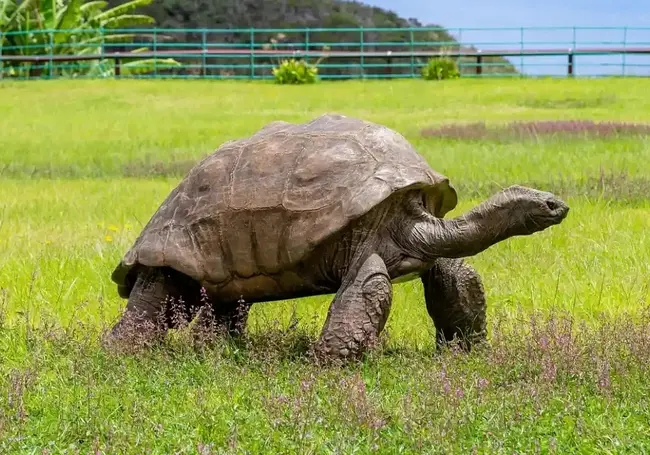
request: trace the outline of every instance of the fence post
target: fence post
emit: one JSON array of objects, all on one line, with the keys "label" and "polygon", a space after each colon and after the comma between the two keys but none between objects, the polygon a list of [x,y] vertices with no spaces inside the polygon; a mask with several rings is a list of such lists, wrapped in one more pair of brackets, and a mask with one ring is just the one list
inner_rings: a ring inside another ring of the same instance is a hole
[{"label": "fence post", "polygon": [[[103,65],[105,61],[106,57],[105,55],[107,51],[106,52],[105,30],[102,26],[99,30],[100,36],[100,65]],[[115,60],[113,61],[114,67],[114,77],[117,78],[116,68],[115,66],[116,62]],[[109,51],[110,53],[110,48]]]},{"label": "fence post", "polygon": [[158,59],[157,52],[157,47],[158,49],[157,43],[157,29],[153,29],[153,43],[154,63],[154,77],[157,78],[158,74],[157,57]]},{"label": "fence post", "polygon": [[205,77],[207,73],[207,67],[206,69],[207,63],[206,53],[207,51],[207,33],[205,29],[202,32],[202,67],[201,72],[203,77]]},{"label": "fence post", "polygon": [[411,27],[409,31],[410,33],[410,43],[411,59],[410,63],[411,69],[411,77],[415,79],[415,63],[414,50],[415,52],[414,45],[414,33],[412,28]]},{"label": "fence post", "polygon": [[479,76],[482,74],[482,57],[481,50],[477,50],[476,65],[476,75]]},{"label": "fence post", "polygon": [[50,44],[49,51],[49,64],[48,79],[52,79],[53,77],[53,66],[54,60],[53,62],[54,46],[54,33],[50,29],[49,34],[49,46]]},{"label": "fence post", "polygon": [[573,29],[572,40],[572,47],[574,50],[577,46],[577,39],[576,28],[574,25]]},{"label": "fence post", "polygon": [[[576,26],[573,26],[573,34],[572,38],[573,42],[571,49],[569,50],[570,54],[572,54],[573,50],[577,48],[577,33]],[[573,73],[573,55],[570,55],[569,54],[568,58],[570,66],[570,75],[574,74]]]},{"label": "fence post", "polygon": [[105,35],[103,27],[102,26],[99,30],[100,36],[100,61],[104,61],[105,47],[106,46],[105,39]]},{"label": "fence post", "polygon": [[0,31],[0,81],[3,77],[4,71],[4,62],[2,57],[3,53],[3,47],[4,39],[2,31]]},{"label": "fence post", "polygon": [[255,78],[255,58],[254,54],[255,46],[255,39],[254,30],[252,27],[250,30],[250,78],[253,79]]},{"label": "fence post", "polygon": [[569,48],[568,53],[568,76],[572,78],[574,71],[574,57],[573,50]]},{"label": "fence post", "polygon": [[118,79],[120,78],[121,72],[121,64],[120,59],[121,58],[118,57],[114,58],[114,70],[115,78]]},{"label": "fence post", "polygon": [[364,45],[364,31],[363,27],[360,27],[360,53],[361,51],[360,59],[360,63],[361,75],[364,80],[365,78],[365,72]]},{"label": "fence post", "polygon": [[310,31],[308,27],[305,31],[305,41],[304,46],[305,52],[309,52],[310,48]]},{"label": "fence post", "polygon": [[622,75],[625,76],[626,74],[626,61],[627,51],[626,53],[627,47],[627,32],[628,28],[629,27],[625,26],[623,32],[623,47],[624,51],[622,55]]}]

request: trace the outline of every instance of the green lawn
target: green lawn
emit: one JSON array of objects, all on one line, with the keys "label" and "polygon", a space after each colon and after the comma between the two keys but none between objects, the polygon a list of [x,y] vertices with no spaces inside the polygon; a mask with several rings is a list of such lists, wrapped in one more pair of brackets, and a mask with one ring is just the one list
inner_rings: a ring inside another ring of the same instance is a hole
[{"label": "green lawn", "polygon": [[[645,122],[650,115],[650,93],[643,78],[596,80],[463,80],[446,82],[394,81],[323,83],[308,87],[281,87],[266,83],[115,81],[0,83],[0,453],[197,453],[573,453],[642,453],[650,450],[649,368],[650,360],[650,319],[646,312],[650,283],[650,137],[583,138],[541,137],[535,140],[472,141],[422,137],[421,129],[446,123],[576,119]],[[185,345],[182,334],[173,334],[165,345],[148,352],[116,354],[98,348],[99,332],[115,319],[124,305],[110,279],[110,273],[151,215],[190,166],[227,140],[246,136],[272,120],[304,121],[326,112],[336,112],[381,122],[402,132],[437,170],[448,175],[459,190],[460,205],[451,215],[467,210],[501,187],[517,183],[554,191],[567,200],[572,210],[564,223],[537,235],[508,240],[468,260],[481,273],[488,295],[491,348],[462,356],[453,351],[436,354],[419,281],[397,285],[384,346],[361,363],[337,367],[318,367],[307,358],[305,344],[317,336],[332,296],[255,305],[248,337],[239,344],[225,343],[197,350]],[[300,323],[291,329],[294,312]]]}]

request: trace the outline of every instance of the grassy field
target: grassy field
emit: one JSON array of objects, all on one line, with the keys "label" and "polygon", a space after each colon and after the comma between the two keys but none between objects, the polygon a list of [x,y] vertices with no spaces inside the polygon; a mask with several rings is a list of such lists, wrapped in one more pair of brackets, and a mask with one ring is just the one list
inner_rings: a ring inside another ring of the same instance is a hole
[{"label": "grassy field", "polygon": [[[526,140],[472,140],[423,137],[422,129],[447,123],[484,121],[493,124],[525,120],[595,120],[645,122],[650,118],[650,93],[645,80],[613,80],[457,81],[430,84],[423,81],[325,83],[310,87],[280,87],[262,83],[111,81],[0,83],[0,396],[0,453],[127,453],[132,454],[305,453],[645,453],[650,451],[650,411],[649,407],[650,323],[650,137],[622,136],[603,138],[552,136]],[[191,348],[177,332],[158,348],[123,355],[98,348],[98,338],[124,306],[109,278],[111,271],[166,195],[193,164],[226,140],[246,136],[272,120],[304,121],[326,112],[336,112],[381,122],[405,134],[435,169],[451,177],[462,200],[452,216],[470,208],[501,187],[517,183],[553,191],[568,201],[572,210],[563,224],[531,237],[510,239],[468,260],[481,273],[488,294],[490,347],[465,356],[453,350],[437,353],[419,281],[398,284],[383,346],[360,363],[320,368],[308,358],[306,345],[317,336],[332,296],[253,306],[248,336],[239,343],[223,341],[212,347]]]}]

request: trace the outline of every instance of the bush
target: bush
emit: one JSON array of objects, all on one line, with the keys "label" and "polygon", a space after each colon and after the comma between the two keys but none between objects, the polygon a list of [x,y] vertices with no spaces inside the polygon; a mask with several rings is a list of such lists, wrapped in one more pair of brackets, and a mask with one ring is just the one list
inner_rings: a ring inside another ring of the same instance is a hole
[{"label": "bush", "polygon": [[426,66],[422,68],[422,75],[425,80],[432,80],[455,79],[460,77],[460,72],[456,61],[449,57],[434,57],[429,60]]},{"label": "bush", "polygon": [[273,74],[277,83],[284,84],[302,84],[313,83],[317,81],[318,69],[313,65],[301,60],[290,59],[281,61],[279,65],[273,69]]}]

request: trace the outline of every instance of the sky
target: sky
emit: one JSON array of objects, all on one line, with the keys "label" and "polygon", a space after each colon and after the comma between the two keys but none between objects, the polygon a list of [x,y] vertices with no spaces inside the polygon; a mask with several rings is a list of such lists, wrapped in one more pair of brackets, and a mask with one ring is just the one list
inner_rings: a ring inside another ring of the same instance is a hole
[{"label": "sky", "polygon": [[[500,31],[496,30],[464,30],[459,34],[457,28],[544,27],[621,27],[615,30],[577,30],[576,35],[576,47],[620,47],[625,37],[629,47],[650,47],[650,2],[646,0],[536,0],[501,0],[497,1],[475,0],[459,0],[454,7],[450,1],[414,0],[365,0],[364,2],[394,11],[403,17],[415,17],[423,23],[433,23],[447,28],[465,44],[475,44],[480,48],[517,48],[521,46],[521,30]],[[564,48],[573,46],[573,29],[561,30],[524,30],[524,43],[527,48]],[[602,57],[576,57],[576,74],[621,74],[623,60],[621,56]],[[557,74],[566,73],[566,58],[550,57],[524,59],[524,71],[531,74]],[[650,74],[650,56],[626,56],[626,74]],[[512,63],[521,64],[522,58],[515,58]],[[629,27],[626,33],[622,27]]]}]

